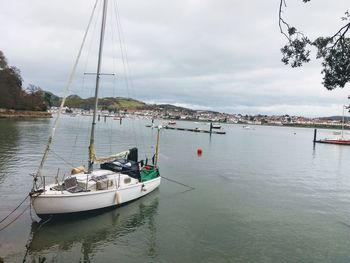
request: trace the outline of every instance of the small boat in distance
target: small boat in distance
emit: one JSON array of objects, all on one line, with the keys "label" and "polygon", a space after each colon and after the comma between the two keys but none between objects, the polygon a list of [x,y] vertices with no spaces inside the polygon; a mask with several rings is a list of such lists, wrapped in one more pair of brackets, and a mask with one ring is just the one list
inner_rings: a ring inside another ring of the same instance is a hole
[{"label": "small boat in distance", "polygon": [[350,140],[341,138],[337,139],[330,139],[324,138],[326,139],[316,141],[314,142],[323,143],[335,144],[342,145],[350,145]]},{"label": "small boat in distance", "polygon": [[316,140],[317,133],[317,129],[315,129],[314,136],[314,142],[321,143],[331,144],[344,145],[350,145],[350,139],[344,138],[344,133],[345,115],[345,109],[349,109],[350,107],[350,106],[343,105],[342,127],[340,131],[333,132],[333,135],[337,135],[339,137],[331,138],[327,138],[319,140]]},{"label": "small boat in distance", "polygon": [[212,123],[214,124],[211,124],[212,129],[221,129],[221,125],[217,123]]},{"label": "small boat in distance", "polygon": [[[33,185],[30,195],[32,205],[37,215],[42,218],[50,216],[64,215],[73,213],[84,212],[106,208],[115,207],[137,199],[150,193],[160,186],[161,179],[158,166],[158,150],[160,131],[160,127],[158,127],[157,142],[155,149],[155,153],[152,159],[152,164],[148,164],[147,161],[138,161],[138,149],[134,148],[106,157],[98,157],[95,151],[95,130],[98,107],[98,95],[104,36],[107,12],[108,0],[103,0],[102,17],[99,48],[97,64],[94,112],[93,110],[90,140],[88,151],[88,169],[83,166],[72,169],[71,174],[68,178],[63,178],[60,182],[56,176],[56,182],[51,184],[46,184],[47,174],[42,172],[43,167],[48,155],[65,101],[69,88],[69,83],[65,90],[63,99],[55,121],[44,153],[37,171],[33,176]],[[71,75],[71,79],[74,72],[80,56],[81,50],[80,50],[74,67]],[[82,46],[83,46],[89,26],[85,34]],[[93,167],[99,163],[99,168]]]}]

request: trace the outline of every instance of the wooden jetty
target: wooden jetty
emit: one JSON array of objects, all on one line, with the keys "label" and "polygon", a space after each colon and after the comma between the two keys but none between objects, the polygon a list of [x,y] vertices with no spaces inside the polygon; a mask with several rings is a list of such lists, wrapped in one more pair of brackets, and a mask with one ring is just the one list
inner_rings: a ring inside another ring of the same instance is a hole
[{"label": "wooden jetty", "polygon": [[[223,135],[227,133],[224,131],[218,131],[220,130],[214,131],[207,130],[196,128],[185,128],[169,126],[165,125],[167,126],[163,126],[164,129],[175,130],[185,131],[201,133],[217,134],[221,134]],[[152,125],[146,125],[146,127],[152,127]]]},{"label": "wooden jetty", "polygon": [[343,138],[325,139],[318,140],[316,139],[317,135],[317,129],[315,129],[314,132],[314,137],[313,142],[316,143],[332,144],[343,145],[349,145],[350,147],[350,140],[348,140]]}]

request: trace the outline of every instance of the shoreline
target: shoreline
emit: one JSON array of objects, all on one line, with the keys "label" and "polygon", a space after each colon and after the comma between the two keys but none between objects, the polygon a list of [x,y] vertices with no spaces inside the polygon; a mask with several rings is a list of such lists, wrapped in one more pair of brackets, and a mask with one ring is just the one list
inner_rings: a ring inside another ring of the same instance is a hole
[{"label": "shoreline", "polygon": [[18,119],[29,118],[52,118],[52,114],[48,112],[38,111],[29,111],[25,110],[23,111],[19,111],[8,109],[0,109],[0,119],[13,119],[20,118]]}]

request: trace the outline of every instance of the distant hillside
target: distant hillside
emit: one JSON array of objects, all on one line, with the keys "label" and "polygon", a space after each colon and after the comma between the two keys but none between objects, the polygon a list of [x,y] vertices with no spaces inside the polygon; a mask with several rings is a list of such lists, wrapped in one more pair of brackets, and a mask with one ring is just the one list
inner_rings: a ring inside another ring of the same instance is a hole
[{"label": "distant hillside", "polygon": [[[124,110],[137,110],[170,111],[176,111],[180,113],[193,113],[197,111],[190,109],[182,107],[175,106],[170,104],[163,104],[159,105],[155,104],[147,104],[141,101],[130,98],[118,97],[115,98],[111,97],[99,98],[99,108],[103,110],[115,111]],[[84,99],[77,95],[71,95],[67,97],[65,105],[70,108],[80,108],[86,110],[93,109],[94,105],[94,98],[92,97]],[[59,107],[62,100],[63,99],[55,95],[50,92],[44,91],[45,95],[51,106]]]},{"label": "distant hillside", "polygon": [[152,110],[169,111],[175,111],[183,113],[185,112],[189,113],[193,113],[197,111],[190,109],[182,107],[175,106],[170,104],[146,104],[141,108],[147,110]]},{"label": "distant hillside", "polygon": [[[111,97],[99,98],[99,108],[105,110],[113,111],[124,110],[131,110],[140,109],[147,105],[143,102],[129,98],[117,97],[116,98]],[[70,108],[81,108],[86,110],[93,109],[94,105],[94,98],[92,97],[84,99],[76,95],[71,95],[67,97],[65,105]],[[59,100],[52,101],[54,106],[58,106],[61,102],[62,98],[57,99]]]},{"label": "distant hillside", "polygon": [[[318,118],[322,120],[335,121],[342,121],[343,117],[343,116],[331,116],[329,117],[324,117]],[[346,122],[350,121],[350,117],[344,116],[344,119]]]},{"label": "distant hillside", "polygon": [[60,101],[61,101],[60,97],[59,97],[55,95],[51,92],[42,90],[42,95],[45,100],[45,101],[49,107],[59,105]]}]

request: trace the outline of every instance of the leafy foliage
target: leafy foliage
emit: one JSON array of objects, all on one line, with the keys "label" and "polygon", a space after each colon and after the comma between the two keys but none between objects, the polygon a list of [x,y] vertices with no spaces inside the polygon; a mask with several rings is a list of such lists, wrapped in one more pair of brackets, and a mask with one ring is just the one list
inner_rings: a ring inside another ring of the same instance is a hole
[{"label": "leafy foliage", "polygon": [[328,37],[324,38],[319,36],[312,44],[318,49],[317,58],[321,58],[323,60],[322,63],[323,68],[322,73],[324,74],[323,83],[326,88],[330,90],[336,87],[343,88],[350,80],[350,38],[344,38],[334,44],[333,38]]},{"label": "leafy foliage", "polygon": [[286,64],[290,64],[292,68],[293,67],[298,67],[302,66],[303,63],[306,63],[310,61],[310,60],[309,56],[311,51],[306,49],[310,42],[306,37],[300,38],[302,39],[297,38],[292,40],[286,45],[281,49],[281,51],[283,55],[282,62]]},{"label": "leafy foliage", "polygon": [[6,58],[5,57],[2,51],[0,49],[0,70],[4,69],[8,67]]},{"label": "leafy foliage", "polygon": [[45,103],[43,99],[43,93],[40,88],[30,84],[27,90],[23,90],[22,85],[23,80],[22,79],[20,71],[18,68],[8,65],[7,60],[5,56],[1,50],[0,53],[0,108],[20,110],[30,110],[43,111],[47,109],[47,105]]},{"label": "leafy foliage", "polygon": [[[319,37],[313,41],[309,40],[306,36],[288,23],[282,18],[283,9],[286,5],[286,0],[280,0],[279,19],[279,25],[281,33],[285,36],[288,41],[286,45],[281,50],[283,63],[292,67],[299,67],[310,61],[311,48],[313,47],[317,49],[316,59],[321,59],[322,63],[323,85],[330,90],[337,88],[343,88],[350,80],[350,38],[346,37],[346,35],[350,28],[350,14],[347,10],[341,20],[346,22],[344,26],[339,29],[333,36],[323,37]],[[310,0],[301,0],[305,3],[312,1]]]}]

